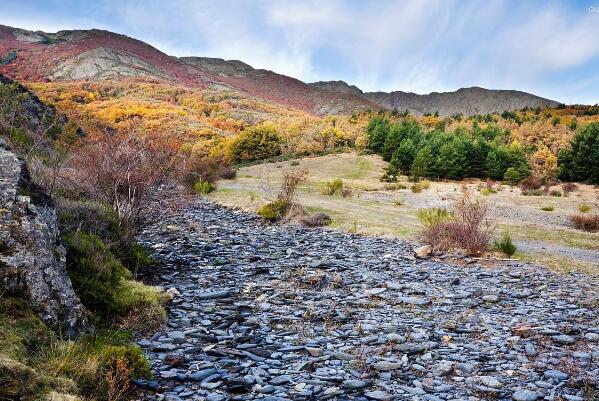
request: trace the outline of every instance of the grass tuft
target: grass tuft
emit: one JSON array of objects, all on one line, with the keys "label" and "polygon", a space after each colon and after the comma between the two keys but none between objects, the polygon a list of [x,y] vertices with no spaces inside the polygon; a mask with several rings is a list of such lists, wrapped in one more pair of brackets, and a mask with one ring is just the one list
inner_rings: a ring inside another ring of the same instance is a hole
[{"label": "grass tuft", "polygon": [[516,252],[517,248],[513,243],[510,234],[506,231],[500,241],[494,241],[493,246],[496,251],[501,253],[511,258]]}]

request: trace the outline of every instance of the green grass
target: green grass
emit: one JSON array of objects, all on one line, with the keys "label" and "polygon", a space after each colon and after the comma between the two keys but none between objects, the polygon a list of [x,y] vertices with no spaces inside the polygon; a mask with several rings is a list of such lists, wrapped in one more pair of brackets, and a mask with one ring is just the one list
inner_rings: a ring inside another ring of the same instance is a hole
[{"label": "green grass", "polygon": [[578,210],[582,213],[587,213],[591,210],[592,206],[588,204],[582,204],[578,206]]},{"label": "green grass", "polygon": [[576,248],[589,249],[593,250],[597,248],[597,244],[599,241],[599,234],[595,233],[582,233],[574,230],[555,228],[544,228],[533,225],[523,225],[515,226],[502,224],[497,229],[505,230],[509,229],[513,237],[517,239],[534,240],[544,241],[551,243],[564,245]]},{"label": "green grass", "polygon": [[198,181],[194,183],[194,192],[199,195],[203,195],[208,194],[212,192],[216,189],[214,185],[209,182],[205,181]]},{"label": "green grass", "polygon": [[342,178],[351,179],[360,179],[366,177],[368,173],[372,170],[372,163],[364,157],[358,157],[357,164],[357,169],[353,165],[350,171],[343,175]]},{"label": "green grass", "polygon": [[454,219],[454,214],[446,209],[444,208],[428,208],[426,209],[419,209],[417,212],[417,217],[420,222],[423,226],[428,228],[440,223],[450,221]]},{"label": "green grass", "polygon": [[[132,337],[128,331],[100,330],[95,334],[82,335],[77,341],[64,341],[46,327],[25,301],[16,298],[0,297],[0,399],[46,400],[49,393],[65,393],[85,397],[90,400],[105,400],[108,393],[108,385],[107,376],[117,374],[117,364],[127,368],[119,372],[134,377],[151,377],[150,367],[141,349],[136,345],[131,345]],[[130,379],[124,378],[126,384]]]},{"label": "green grass", "polygon": [[554,211],[555,208],[552,206],[542,206],[540,209],[541,211],[550,212]]},{"label": "green grass", "polygon": [[513,243],[511,237],[508,232],[505,232],[501,240],[494,241],[493,246],[495,250],[511,258],[516,252],[517,248]]}]

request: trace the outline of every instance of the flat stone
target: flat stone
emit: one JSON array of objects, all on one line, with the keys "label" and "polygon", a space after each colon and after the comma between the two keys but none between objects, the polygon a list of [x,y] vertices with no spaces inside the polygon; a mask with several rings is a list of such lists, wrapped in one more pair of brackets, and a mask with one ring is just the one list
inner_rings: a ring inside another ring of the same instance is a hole
[{"label": "flat stone", "polygon": [[402,364],[400,363],[385,361],[381,361],[374,363],[373,366],[376,370],[385,372],[388,371],[396,370],[400,368],[401,368]]},{"label": "flat stone", "polygon": [[559,381],[564,381],[568,379],[569,375],[566,373],[556,370],[548,370],[544,372],[544,377],[548,379],[553,379]]},{"label": "flat stone", "polygon": [[347,389],[358,389],[363,388],[367,386],[367,382],[360,380],[345,380],[343,383],[343,387]]},{"label": "flat stone", "polygon": [[515,392],[512,396],[513,400],[516,401],[536,401],[539,397],[537,393],[529,390],[520,390]]},{"label": "flat stone", "polygon": [[575,343],[576,341],[573,337],[566,335],[558,335],[560,336],[556,336],[552,337],[552,340],[560,344],[564,344],[567,345]]},{"label": "flat stone", "polygon": [[386,392],[379,390],[375,390],[377,391],[373,391],[365,392],[364,395],[369,399],[370,399],[378,401],[390,401],[394,398]]}]

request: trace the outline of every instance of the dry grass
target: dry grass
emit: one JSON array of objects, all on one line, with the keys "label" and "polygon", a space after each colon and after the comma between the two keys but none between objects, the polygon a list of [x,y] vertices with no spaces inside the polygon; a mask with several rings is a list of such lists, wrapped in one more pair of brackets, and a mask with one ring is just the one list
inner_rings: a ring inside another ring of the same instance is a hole
[{"label": "dry grass", "polygon": [[[303,158],[300,162],[301,168],[309,171],[309,180],[300,185],[297,192],[297,201],[310,213],[324,212],[332,218],[331,228],[371,235],[412,239],[418,236],[422,228],[416,216],[418,209],[436,207],[451,207],[451,201],[465,184],[470,191],[476,191],[479,185],[486,186],[481,180],[470,179],[459,182],[446,181],[430,183],[430,190],[415,194],[401,184],[391,185],[380,181],[386,165],[379,156],[346,153],[335,155]],[[567,222],[569,215],[577,213],[577,206],[581,203],[594,204],[597,190],[589,185],[579,184],[577,190],[568,197],[524,197],[518,188],[509,187],[497,192],[489,200],[493,205],[494,216],[503,211],[497,219],[499,234],[508,230],[517,246],[522,241],[540,242],[550,248],[555,245],[586,249],[596,249],[599,234],[576,230],[568,223],[557,224],[541,219],[542,215]],[[252,212],[267,200],[262,182],[265,174],[270,176],[273,188],[270,198],[274,198],[283,172],[290,168],[290,162],[258,165],[241,168],[236,179],[228,181],[220,181],[218,190],[208,196],[215,201]],[[570,256],[547,255],[540,247],[538,251],[527,250],[527,256],[561,270],[569,270],[571,266],[580,266],[582,270],[589,271],[589,264]],[[321,193],[323,184],[336,178],[342,178],[345,185],[353,189],[353,196],[346,198],[326,196]],[[546,205],[555,206],[555,211],[550,214],[539,209]],[[400,208],[395,201],[401,202]]]},{"label": "dry grass", "polygon": [[586,231],[591,232],[599,231],[599,214],[594,214],[590,215],[586,214],[575,214],[570,216],[570,220],[576,228],[582,230]]}]

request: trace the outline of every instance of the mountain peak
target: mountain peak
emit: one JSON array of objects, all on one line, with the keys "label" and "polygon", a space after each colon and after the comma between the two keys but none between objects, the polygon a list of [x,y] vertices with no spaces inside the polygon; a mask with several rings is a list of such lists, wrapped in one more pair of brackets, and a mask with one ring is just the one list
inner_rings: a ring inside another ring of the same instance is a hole
[{"label": "mountain peak", "polygon": [[357,95],[362,95],[363,91],[354,85],[350,85],[342,80],[334,80],[332,81],[319,81],[311,83],[309,85],[325,90],[341,93],[345,93]]}]

